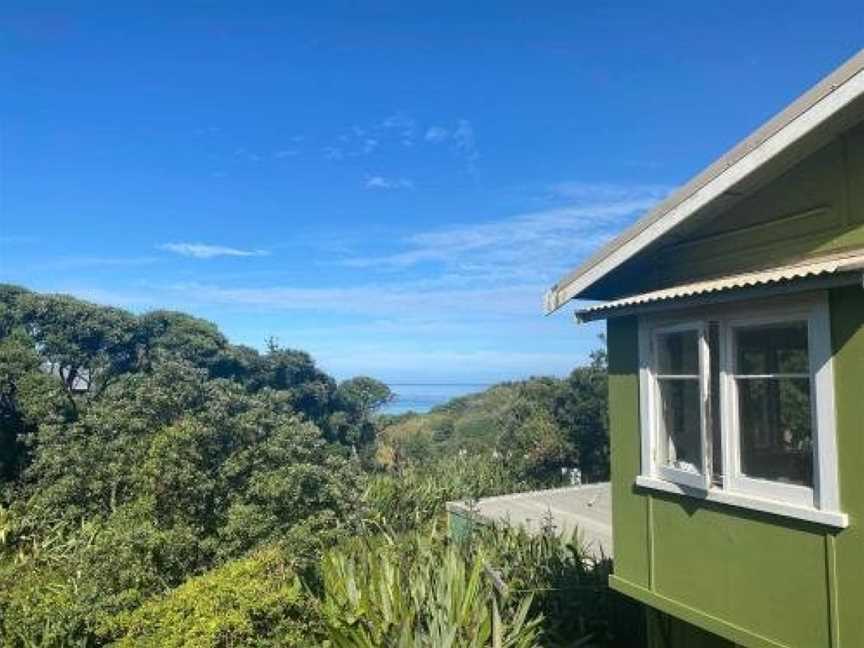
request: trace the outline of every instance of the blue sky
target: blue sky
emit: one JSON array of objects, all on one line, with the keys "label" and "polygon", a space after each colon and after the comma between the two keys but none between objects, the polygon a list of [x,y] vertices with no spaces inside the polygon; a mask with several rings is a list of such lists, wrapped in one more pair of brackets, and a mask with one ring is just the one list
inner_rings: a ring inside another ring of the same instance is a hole
[{"label": "blue sky", "polygon": [[859,2],[590,3],[568,2],[60,3],[10,2],[0,7],[0,280],[143,311],[157,306],[181,309],[217,322],[233,341],[260,347],[269,336],[311,353],[340,379],[360,372],[391,381],[493,381],[536,374],[565,374],[597,345],[598,326],[576,327],[568,310],[546,319],[541,313],[541,293],[562,273],[864,45],[864,6]]}]

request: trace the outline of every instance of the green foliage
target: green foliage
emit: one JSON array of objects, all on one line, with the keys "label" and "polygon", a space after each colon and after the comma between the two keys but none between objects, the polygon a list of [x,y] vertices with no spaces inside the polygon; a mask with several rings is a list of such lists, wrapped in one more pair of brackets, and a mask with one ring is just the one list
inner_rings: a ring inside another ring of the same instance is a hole
[{"label": "green foliage", "polygon": [[587,482],[608,479],[607,373],[605,351],[594,352],[589,366],[577,368],[566,379],[540,378],[497,385],[483,392],[458,398],[425,414],[407,414],[396,417],[382,417],[383,428],[379,434],[376,458],[381,466],[397,470],[407,464],[419,464],[460,453],[489,457],[494,449],[510,471],[523,481],[537,485],[556,485],[560,483],[562,469],[579,468]]},{"label": "green foliage", "polygon": [[64,645],[76,642],[103,643],[99,629],[188,580],[268,544],[294,542],[308,565],[323,549],[359,528],[364,477],[346,447],[329,442],[319,426],[342,413],[354,428],[366,428],[379,398],[374,380],[358,380],[355,402],[336,396],[336,382],[316,368],[309,355],[270,344],[265,353],[230,345],[212,324],[177,313],[159,312],[138,316],[60,296],[46,296],[2,286],[0,357],[0,506],[0,642],[4,645]]},{"label": "green foliage", "polygon": [[556,395],[554,405],[554,416],[560,428],[566,432],[577,452],[577,463],[587,481],[609,480],[608,382],[606,350],[594,351],[591,357],[591,362],[588,366],[575,368],[568,378],[563,381],[562,388]]},{"label": "green foliage", "polygon": [[611,604],[607,581],[611,565],[609,561],[599,561],[586,555],[582,548],[572,535],[557,533],[552,524],[548,519],[538,535],[530,535],[520,529],[507,526],[477,527],[467,542],[468,546],[483,553],[512,590],[534,593],[531,613],[541,616],[544,646],[568,646],[577,638],[592,636],[599,642],[610,636]]},{"label": "green foliage", "polygon": [[[544,593],[573,580],[594,588],[593,571],[551,541],[539,549],[531,539],[507,535],[456,546],[437,533],[427,534],[444,516],[444,502],[528,489],[554,481],[559,466],[581,461],[595,477],[606,471],[605,368],[601,359],[564,380],[538,379],[495,387],[480,395],[458,399],[424,416],[376,418],[374,412],[392,397],[386,385],[364,376],[338,383],[317,368],[310,355],[269,342],[264,352],[230,344],[213,324],[181,313],[158,311],[138,316],[59,295],[41,295],[0,284],[0,644],[11,648],[121,645],[164,646],[277,646],[330,645],[485,646],[499,629],[502,645],[536,645],[541,619],[546,638],[589,627],[563,620],[602,617],[589,603],[599,597],[566,601]],[[511,596],[495,590],[487,568],[491,563],[512,590]],[[539,590],[531,596],[513,594],[515,586]],[[372,600],[381,587],[388,597]]]},{"label": "green foliage", "polygon": [[131,315],[118,309],[98,306],[63,295],[39,295],[29,293],[18,295],[14,305],[24,327],[39,349],[40,354],[63,383],[70,394],[77,389],[86,389],[89,395],[97,395],[120,374],[132,368],[136,359],[133,344],[136,331],[136,319]]},{"label": "green foliage", "polygon": [[489,645],[494,639],[497,646],[512,648],[526,648],[537,645],[539,618],[528,618],[532,596],[522,596],[511,601],[507,595],[496,590],[487,571],[483,554],[468,556],[457,547],[434,534],[430,537],[417,533],[398,544],[385,537],[361,540],[327,554],[321,563],[324,587],[323,618],[331,643],[338,648],[374,648],[386,646],[396,648],[476,648]]},{"label": "green foliage", "polygon": [[[86,647],[92,645],[83,621],[81,611],[76,600],[74,580],[61,569],[35,569],[16,567],[14,589],[4,589],[0,594],[3,614],[0,618],[0,638],[5,646],[27,648],[68,648],[74,646]],[[0,579],[7,583],[14,577],[9,573],[12,563],[0,564]]]},{"label": "green foliage", "polygon": [[369,377],[357,377],[341,382],[335,392],[335,399],[340,410],[329,418],[329,428],[332,436],[341,443],[354,447],[365,446],[374,441],[377,430],[371,419],[373,413],[392,398],[392,394],[387,385]]},{"label": "green foliage", "polygon": [[469,499],[529,489],[529,483],[520,480],[499,461],[482,456],[457,455],[440,459],[423,465],[410,465],[403,467],[399,474],[379,474],[370,478],[363,498],[368,507],[368,520],[378,527],[400,532],[419,527],[433,521],[443,515],[446,501]]},{"label": "green foliage", "polygon": [[245,646],[291,646],[316,645],[310,641],[320,631],[314,625],[315,612],[297,577],[277,549],[269,548],[257,552],[246,558],[229,563],[204,575],[193,578],[164,596],[149,601],[132,612],[120,615],[102,630],[119,637],[115,645],[119,647],[188,648],[223,648]]}]

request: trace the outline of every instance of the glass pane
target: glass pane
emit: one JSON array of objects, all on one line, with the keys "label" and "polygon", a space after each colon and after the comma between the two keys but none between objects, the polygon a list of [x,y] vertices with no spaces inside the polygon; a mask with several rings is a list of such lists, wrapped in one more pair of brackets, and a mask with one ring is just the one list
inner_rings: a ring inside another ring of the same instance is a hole
[{"label": "glass pane", "polygon": [[737,363],[737,370],[738,375],[788,373],[809,373],[809,366],[806,321],[736,329]]},{"label": "glass pane", "polygon": [[660,406],[660,415],[659,460],[661,464],[694,473],[702,473],[702,459],[700,409],[700,384],[698,379],[668,380],[660,380],[659,384]]},{"label": "glass pane", "polygon": [[711,454],[712,484],[722,485],[723,479],[723,470],[720,407],[720,338],[719,323],[711,322],[708,329],[709,365],[709,416],[707,417],[709,446]]},{"label": "glass pane", "polygon": [[699,375],[699,333],[695,331],[685,331],[681,332],[659,334],[657,339],[658,375]]},{"label": "glass pane", "polygon": [[811,421],[810,379],[760,379],[737,379],[739,402],[741,469],[743,474],[751,477],[813,487],[813,455]]}]

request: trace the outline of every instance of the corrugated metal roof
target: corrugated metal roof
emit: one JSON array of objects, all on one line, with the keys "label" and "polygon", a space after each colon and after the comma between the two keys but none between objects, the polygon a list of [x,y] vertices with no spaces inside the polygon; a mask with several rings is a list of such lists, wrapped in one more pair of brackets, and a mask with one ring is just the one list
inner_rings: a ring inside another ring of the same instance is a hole
[{"label": "corrugated metal roof", "polygon": [[600,304],[578,311],[575,316],[581,321],[587,321],[605,318],[616,311],[662,302],[744,288],[761,286],[794,280],[851,271],[864,270],[864,250],[758,271],[733,275],[690,283],[636,295]]}]

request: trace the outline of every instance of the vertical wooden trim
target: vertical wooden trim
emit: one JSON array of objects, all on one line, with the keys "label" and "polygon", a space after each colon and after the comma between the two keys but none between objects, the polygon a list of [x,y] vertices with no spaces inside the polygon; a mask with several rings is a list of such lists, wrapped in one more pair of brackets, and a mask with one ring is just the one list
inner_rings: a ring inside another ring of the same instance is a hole
[{"label": "vertical wooden trim", "polygon": [[815,398],[815,405],[813,409],[816,431],[817,463],[816,486],[816,503],[821,510],[840,511],[836,438],[836,418],[830,312],[827,296],[822,294],[809,321],[809,335],[811,369],[815,378],[811,385],[811,392]]},{"label": "vertical wooden trim", "polygon": [[639,367],[638,373],[639,383],[640,437],[641,458],[640,475],[654,476],[653,445],[654,432],[651,363],[651,334],[644,318],[639,318],[638,327]]},{"label": "vertical wooden trim", "polygon": [[836,558],[836,537],[831,533],[825,533],[826,580],[828,604],[829,630],[830,644],[831,648],[840,648],[841,644],[838,604],[837,571]]},{"label": "vertical wooden trim", "polygon": [[701,323],[698,345],[698,349],[700,384],[700,425],[702,472],[702,488],[707,491],[711,484],[713,467],[709,450],[710,442],[708,438],[709,415],[710,353],[708,343],[709,328],[710,324],[705,321]]},{"label": "vertical wooden trim", "polygon": [[655,586],[655,558],[654,535],[654,496],[648,495],[647,535],[648,543],[648,588],[651,592],[656,591]]}]

